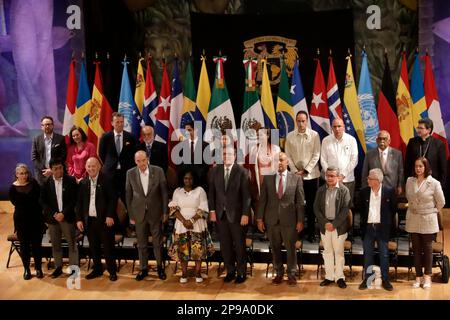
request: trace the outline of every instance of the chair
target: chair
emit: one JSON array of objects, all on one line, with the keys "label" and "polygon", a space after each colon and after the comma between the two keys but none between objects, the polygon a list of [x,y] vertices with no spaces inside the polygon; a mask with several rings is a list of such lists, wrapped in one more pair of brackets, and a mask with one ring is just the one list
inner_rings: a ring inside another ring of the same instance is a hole
[{"label": "chair", "polygon": [[10,249],[9,250],[8,257],[6,265],[6,268],[10,268],[9,267],[11,256],[14,252],[17,252],[20,257],[21,255],[20,246],[20,242],[18,239],[16,231],[15,233],[11,234],[7,236],[7,241],[10,241],[11,243]]}]

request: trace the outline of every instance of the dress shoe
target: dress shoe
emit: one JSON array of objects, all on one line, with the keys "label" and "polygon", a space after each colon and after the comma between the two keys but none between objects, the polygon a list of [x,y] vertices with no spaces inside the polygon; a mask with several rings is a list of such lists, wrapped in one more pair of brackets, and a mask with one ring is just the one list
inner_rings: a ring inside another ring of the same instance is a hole
[{"label": "dress shoe", "polygon": [[337,282],[338,287],[342,289],[345,289],[347,286],[344,279],[340,278],[342,279],[338,279]]},{"label": "dress shoe", "polygon": [[246,281],[246,276],[244,275],[238,275],[235,280],[234,283],[238,284],[243,283]]},{"label": "dress shoe", "polygon": [[288,279],[288,285],[291,286],[296,286],[297,284],[297,282],[295,276],[289,276]]},{"label": "dress shoe", "polygon": [[23,279],[25,280],[29,280],[33,277],[31,275],[30,269],[26,269],[24,270]]},{"label": "dress shoe", "polygon": [[44,275],[42,271],[42,269],[37,269],[36,272],[36,277],[40,279],[41,279],[45,276]]},{"label": "dress shoe", "polygon": [[359,286],[359,290],[363,290],[368,289],[367,283],[367,279],[364,279]]},{"label": "dress shoe", "polygon": [[335,282],[333,281],[328,279],[324,279],[320,284],[320,286],[327,286]]},{"label": "dress shoe", "polygon": [[160,267],[158,267],[158,271],[157,271],[159,279],[164,280],[166,280],[167,277],[165,272],[164,268]]},{"label": "dress shoe", "polygon": [[229,273],[225,276],[224,281],[226,283],[228,283],[234,280],[236,277],[235,273]]},{"label": "dress shoe", "polygon": [[117,281],[118,278],[116,273],[111,274],[109,276],[109,280],[112,281]]},{"label": "dress shoe", "polygon": [[279,275],[278,275],[272,280],[272,284],[275,285],[279,285],[281,284],[283,280],[283,276]]},{"label": "dress shoe", "polygon": [[62,276],[63,271],[62,273],[62,267],[57,267],[51,275],[51,279],[52,277],[53,279],[59,277],[61,274]]},{"label": "dress shoe", "polygon": [[103,274],[103,272],[98,270],[93,270],[92,272],[85,276],[87,277],[84,277],[88,280],[93,279],[99,277],[101,277]]},{"label": "dress shoe", "polygon": [[141,271],[137,274],[135,279],[137,280],[135,281],[140,281],[144,279],[147,275],[148,277],[148,270],[143,270]]},{"label": "dress shoe", "polygon": [[389,291],[393,291],[393,287],[391,283],[390,284],[389,280],[382,280],[382,286],[385,290]]}]

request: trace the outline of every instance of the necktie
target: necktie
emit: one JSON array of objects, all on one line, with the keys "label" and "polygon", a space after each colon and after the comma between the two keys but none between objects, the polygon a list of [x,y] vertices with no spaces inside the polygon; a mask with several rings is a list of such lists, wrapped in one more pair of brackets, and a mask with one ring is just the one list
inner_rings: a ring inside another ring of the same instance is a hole
[{"label": "necktie", "polygon": [[194,164],[194,141],[191,141],[191,164]]},{"label": "necktie", "polygon": [[151,156],[151,145],[149,144],[147,144],[147,148],[146,146],[148,158],[152,157]]},{"label": "necktie", "polygon": [[228,183],[229,179],[230,171],[228,167],[226,168],[225,179],[225,190],[227,190]]},{"label": "necktie", "polygon": [[120,154],[121,150],[121,142],[120,138],[121,136],[119,133],[116,137],[116,141],[115,142],[117,154]]},{"label": "necktie", "polygon": [[278,198],[281,199],[283,195],[283,175],[281,172],[279,175],[280,179],[279,177],[278,192]]},{"label": "necktie", "polygon": [[380,154],[380,160],[383,172],[384,170],[385,172],[386,160],[384,156],[382,151]]}]

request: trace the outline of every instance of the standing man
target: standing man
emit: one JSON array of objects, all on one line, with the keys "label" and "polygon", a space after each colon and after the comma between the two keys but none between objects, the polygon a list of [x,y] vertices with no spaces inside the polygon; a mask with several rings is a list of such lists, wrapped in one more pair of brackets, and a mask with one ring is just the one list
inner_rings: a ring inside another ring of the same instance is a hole
[{"label": "standing man", "polygon": [[320,138],[317,132],[308,128],[308,114],[304,111],[299,111],[296,116],[296,121],[298,130],[290,132],[287,136],[285,147],[286,154],[288,158],[290,171],[303,179],[303,186],[306,203],[305,208],[307,220],[306,237],[309,242],[314,242],[315,238],[315,218],[313,206],[315,196],[318,187],[320,172],[319,168],[320,150]]},{"label": "standing man", "polygon": [[63,161],[56,158],[52,158],[49,164],[53,177],[48,179],[41,190],[40,200],[49,230],[52,247],[52,252],[55,263],[55,269],[51,276],[53,278],[57,278],[62,274],[63,252],[61,245],[63,235],[67,242],[69,254],[69,264],[78,266],[79,262],[75,228],[75,206],[77,199],[77,191],[78,185],[75,178],[64,173],[64,168]]},{"label": "standing man", "polygon": [[304,211],[304,195],[301,177],[290,172],[287,169],[289,161],[286,154],[282,152],[279,155],[278,173],[274,175],[265,175],[258,206],[257,219],[258,228],[263,234],[267,226],[267,232],[272,250],[273,262],[274,268],[276,272],[276,276],[272,281],[273,285],[278,285],[282,283],[284,272],[282,254],[282,243],[287,251],[288,283],[291,287],[296,285],[297,258],[295,244],[298,237],[298,233],[303,229]]},{"label": "standing man", "polygon": [[378,148],[371,149],[367,151],[364,161],[362,173],[362,187],[368,187],[368,177],[369,171],[375,168],[381,169],[384,177],[383,180],[383,185],[394,189],[398,195],[402,193],[403,187],[402,189],[404,178],[403,161],[402,152],[394,148],[390,147],[391,138],[389,132],[383,130],[378,133],[377,141]]},{"label": "standing man", "polygon": [[168,197],[166,180],[163,170],[159,167],[153,165],[149,165],[149,160],[145,151],[140,150],[135,153],[135,162],[137,167],[131,169],[127,172],[126,179],[126,201],[129,212],[130,220],[131,224],[135,224],[136,230],[138,250],[141,270],[136,277],[137,282],[143,280],[148,274],[148,239],[150,230],[153,240],[153,249],[157,264],[157,270],[158,276],[161,280],[165,280],[166,276],[162,260],[162,236],[163,231],[162,224],[168,221]]},{"label": "standing man", "polygon": [[340,172],[337,167],[329,166],[325,172],[326,183],[319,188],[314,203],[314,210],[320,229],[322,243],[324,248],[323,255],[325,270],[325,278],[320,284],[320,286],[327,286],[336,281],[339,287],[343,289],[346,288],[345,278],[343,270],[345,265],[344,246],[347,235],[348,228],[347,217],[349,213],[350,195],[348,188],[344,185],[339,183],[340,179]]},{"label": "standing man", "polygon": [[223,163],[215,166],[212,170],[209,183],[209,195],[208,199],[210,212],[211,221],[217,222],[217,226],[219,235],[221,252],[227,272],[224,282],[228,283],[235,279],[235,283],[243,283],[246,279],[246,266],[247,260],[245,247],[246,227],[249,221],[250,207],[251,200],[250,196],[248,176],[247,170],[235,163],[236,151],[232,148],[228,148],[223,151]]},{"label": "standing man", "polygon": [[53,118],[49,116],[44,116],[41,120],[41,130],[44,132],[33,139],[31,157],[35,170],[35,176],[39,184],[42,186],[49,176],[51,176],[52,172],[49,166],[50,158],[58,158],[65,162],[67,153],[66,148],[65,140],[63,136],[53,131],[54,127]]},{"label": "standing man", "polygon": [[165,174],[167,172],[168,164],[168,150],[165,144],[154,140],[154,131],[153,127],[149,126],[144,126],[141,131],[142,139],[143,140],[139,145],[138,149],[146,152],[148,159],[150,159],[151,164],[162,168]]},{"label": "standing man", "polygon": [[114,224],[117,219],[116,208],[117,198],[112,180],[105,174],[100,172],[101,168],[101,164],[97,158],[91,156],[86,163],[86,171],[88,175],[80,183],[77,207],[77,227],[82,233],[87,228],[87,233],[91,255],[93,262],[93,271],[86,276],[88,280],[103,276],[103,270],[101,262],[101,245],[103,245],[105,258],[109,274],[109,278],[112,282],[117,280],[117,268],[114,256],[115,239]]},{"label": "standing man", "polygon": [[442,187],[445,188],[447,169],[446,148],[444,143],[440,140],[432,136],[433,126],[432,120],[428,118],[418,120],[417,132],[418,136],[411,138],[408,143],[406,151],[405,166],[406,178],[415,175],[414,164],[417,158],[424,157],[429,161],[431,167],[432,177],[440,181]]},{"label": "standing man", "polygon": [[396,198],[394,189],[388,187],[383,184],[383,173],[380,168],[370,169],[367,179],[368,187],[361,190],[361,196],[363,200],[361,215],[361,226],[363,242],[365,278],[359,287],[360,290],[367,289],[368,285],[368,280],[374,272],[372,268],[374,263],[373,254],[375,241],[377,242],[379,250],[380,267],[381,271],[383,288],[389,291],[393,291],[393,287],[389,281],[389,253],[388,244],[393,220],[396,210]]}]

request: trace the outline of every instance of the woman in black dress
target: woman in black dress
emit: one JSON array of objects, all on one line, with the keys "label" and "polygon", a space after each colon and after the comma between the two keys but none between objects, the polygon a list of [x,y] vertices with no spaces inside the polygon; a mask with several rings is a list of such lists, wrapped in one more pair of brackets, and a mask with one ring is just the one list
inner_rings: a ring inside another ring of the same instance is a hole
[{"label": "woman in black dress", "polygon": [[34,260],[37,278],[43,278],[42,266],[42,259],[41,246],[43,234],[45,227],[44,220],[41,207],[39,203],[40,188],[36,180],[32,178],[31,173],[27,165],[19,163],[16,167],[15,172],[15,180],[12,184],[9,191],[9,199],[15,207],[14,214],[14,225],[21,248],[21,257],[24,268],[23,278],[27,280],[31,279],[30,264],[30,257],[32,252]]}]

